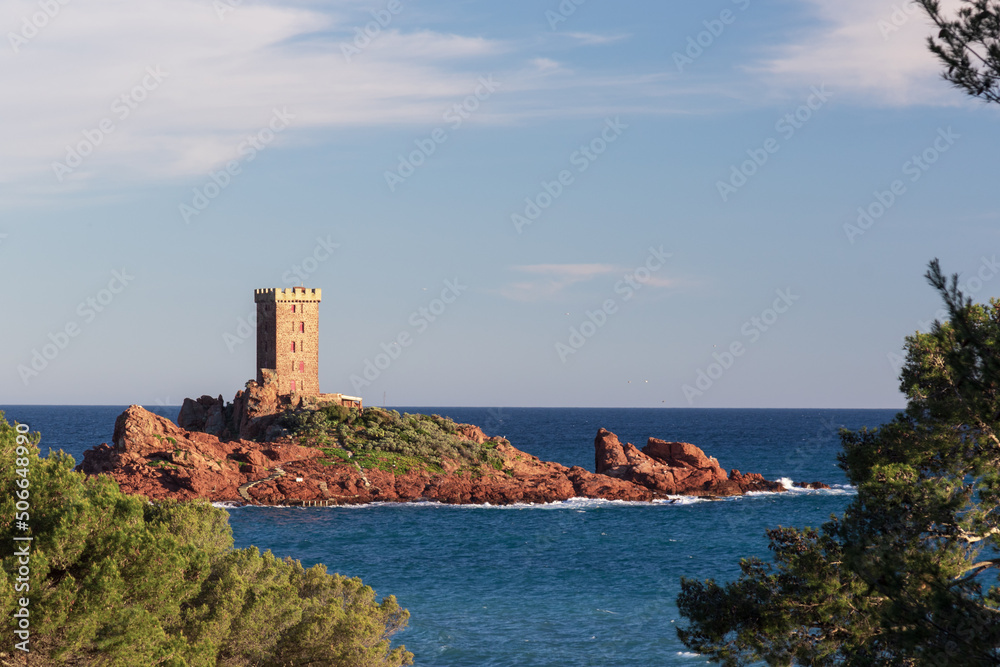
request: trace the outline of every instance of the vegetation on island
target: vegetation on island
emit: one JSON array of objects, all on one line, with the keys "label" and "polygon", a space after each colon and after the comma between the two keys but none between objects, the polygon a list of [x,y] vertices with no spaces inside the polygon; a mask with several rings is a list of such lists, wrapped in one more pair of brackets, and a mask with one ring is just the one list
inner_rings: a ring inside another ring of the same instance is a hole
[{"label": "vegetation on island", "polygon": [[[110,475],[88,476],[73,471],[73,459],[61,451],[40,459],[37,434],[20,433],[0,414],[0,542],[6,545],[0,557],[0,614],[0,664],[21,664],[25,654],[16,647],[26,632],[32,665],[94,665],[132,667],[136,665],[248,667],[252,665],[297,666],[384,667],[412,664],[412,655],[401,646],[392,648],[390,637],[407,625],[408,614],[392,596],[377,601],[374,591],[358,579],[328,573],[322,564],[306,569],[299,562],[260,552],[254,547],[235,550],[226,512],[203,502],[150,501],[122,493]],[[27,544],[27,556],[13,553]]]},{"label": "vegetation on island", "polygon": [[677,603],[687,622],[677,633],[688,648],[726,665],[746,665],[760,660],[772,665],[1000,665],[1000,589],[997,585],[1000,548],[1000,300],[975,305],[960,292],[955,275],[947,282],[935,259],[926,276],[943,297],[950,320],[906,338],[906,362],[901,374],[901,389],[908,398],[907,409],[892,422],[874,430],[843,431],[840,463],[858,494],[844,514],[816,529],[777,528],[768,532],[773,563],[754,558],[741,561],[741,578],[726,585],[684,579]]},{"label": "vegetation on island", "polygon": [[401,474],[414,470],[442,472],[445,460],[457,463],[459,471],[479,475],[490,469],[503,470],[504,459],[496,449],[499,440],[487,440],[482,445],[470,440],[453,420],[436,415],[402,414],[396,411],[370,407],[363,410],[336,405],[284,412],[279,422],[301,443],[321,448],[327,456],[326,462],[331,465],[342,464],[356,465],[364,469],[378,469]]}]

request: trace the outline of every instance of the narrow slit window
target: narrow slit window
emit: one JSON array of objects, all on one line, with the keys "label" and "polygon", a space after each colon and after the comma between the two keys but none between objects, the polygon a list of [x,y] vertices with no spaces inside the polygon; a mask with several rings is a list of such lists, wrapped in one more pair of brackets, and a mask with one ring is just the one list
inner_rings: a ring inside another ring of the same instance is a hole
[{"label": "narrow slit window", "polygon": [[300,330],[299,328],[300,333],[304,333],[304,322],[300,322]]},{"label": "narrow slit window", "polygon": [[296,352],[296,344],[293,340],[293,342],[291,342],[291,352]]}]

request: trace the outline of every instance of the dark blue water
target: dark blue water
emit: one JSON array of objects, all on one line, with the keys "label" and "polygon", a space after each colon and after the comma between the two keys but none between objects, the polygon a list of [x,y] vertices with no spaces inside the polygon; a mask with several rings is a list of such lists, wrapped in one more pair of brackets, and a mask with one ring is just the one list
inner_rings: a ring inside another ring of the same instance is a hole
[{"label": "dark blue water", "polygon": [[[322,561],[333,571],[360,577],[381,595],[394,594],[411,613],[410,627],[396,638],[416,654],[415,664],[427,666],[538,665],[650,666],[699,664],[704,660],[686,651],[673,630],[679,620],[674,602],[681,577],[735,579],[741,556],[767,557],[766,527],[819,525],[848,504],[851,494],[837,465],[838,428],[874,427],[893,418],[893,410],[544,409],[399,408],[403,411],[436,413],[481,426],[488,434],[505,436],[517,447],[545,459],[593,469],[593,438],[601,426],[640,446],[650,436],[696,443],[728,469],[762,473],[771,480],[820,481],[837,487],[830,491],[763,494],[719,501],[685,501],[650,505],[581,500],[543,506],[373,505],[349,508],[229,508],[237,547],[253,544],[310,565]],[[42,448],[64,449],[79,460],[84,449],[110,440],[115,419],[124,407],[0,406],[8,416],[43,432]],[[146,406],[154,412],[174,419],[177,407]]]}]

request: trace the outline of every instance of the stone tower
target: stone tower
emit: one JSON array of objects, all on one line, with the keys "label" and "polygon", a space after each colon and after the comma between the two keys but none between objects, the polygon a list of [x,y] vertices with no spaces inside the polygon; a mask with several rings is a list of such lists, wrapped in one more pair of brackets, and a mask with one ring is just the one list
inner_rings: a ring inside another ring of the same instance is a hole
[{"label": "stone tower", "polygon": [[273,369],[276,374],[280,395],[295,394],[319,395],[318,370],[318,309],[321,298],[321,289],[295,287],[284,289],[280,288],[260,289],[255,290],[255,299],[257,311],[257,383],[264,384],[264,369]]}]

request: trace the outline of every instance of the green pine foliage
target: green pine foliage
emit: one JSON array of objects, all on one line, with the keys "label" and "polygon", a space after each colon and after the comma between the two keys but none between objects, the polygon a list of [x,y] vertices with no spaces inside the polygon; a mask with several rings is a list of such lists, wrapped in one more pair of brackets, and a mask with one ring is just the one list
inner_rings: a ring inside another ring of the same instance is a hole
[{"label": "green pine foliage", "polygon": [[996,587],[1000,557],[1000,300],[982,306],[963,298],[954,276],[949,284],[934,261],[927,277],[945,301],[950,320],[906,339],[907,356],[900,387],[909,400],[906,411],[879,429],[843,433],[840,463],[858,494],[845,513],[817,530],[781,528],[768,532],[774,562],[751,559],[741,561],[741,578],[726,585],[684,579],[677,604],[687,622],[677,633],[689,648],[725,665],[746,665],[760,660],[772,665],[954,665],[963,667],[1000,664],[1000,588]]},{"label": "green pine foliage", "polygon": [[1000,103],[1000,3],[996,0],[963,0],[953,19],[948,17],[942,12],[940,0],[916,0],[939,30],[936,37],[928,37],[928,47],[944,67],[943,78],[971,96],[993,103]]},{"label": "green pine foliage", "polygon": [[443,459],[452,459],[472,471],[482,473],[487,468],[503,470],[503,458],[495,450],[496,440],[478,444],[463,438],[455,421],[436,415],[407,414],[376,408],[356,409],[337,405],[285,412],[280,423],[304,444],[313,444],[326,451],[330,463],[350,462],[365,468],[373,468],[403,474],[413,469],[441,472]]},{"label": "green pine foliage", "polygon": [[[409,614],[391,596],[378,601],[373,590],[359,580],[328,573],[321,564],[305,570],[300,563],[251,548],[235,550],[226,512],[203,502],[155,502],[124,494],[109,476],[88,477],[73,471],[73,459],[61,452],[39,459],[37,434],[21,439],[22,454],[18,454],[17,431],[0,415],[0,541],[3,545],[0,579],[0,664],[19,664],[14,614],[22,597],[29,598],[31,659],[32,665],[171,666],[317,665],[347,667],[384,667],[412,664],[412,653],[389,644],[392,635],[406,626]],[[30,591],[17,591],[18,558],[12,554],[15,536],[30,536]],[[15,522],[18,479],[28,479],[28,531]],[[27,468],[27,477],[21,478],[16,471]]]}]

